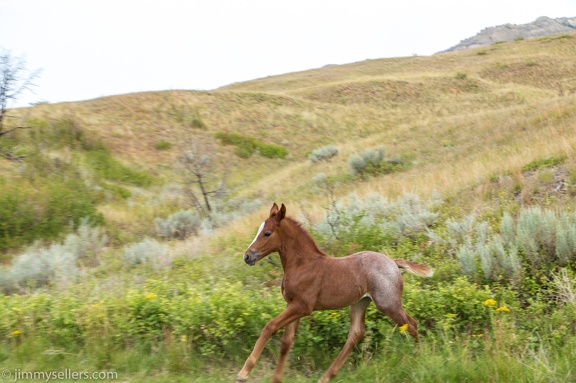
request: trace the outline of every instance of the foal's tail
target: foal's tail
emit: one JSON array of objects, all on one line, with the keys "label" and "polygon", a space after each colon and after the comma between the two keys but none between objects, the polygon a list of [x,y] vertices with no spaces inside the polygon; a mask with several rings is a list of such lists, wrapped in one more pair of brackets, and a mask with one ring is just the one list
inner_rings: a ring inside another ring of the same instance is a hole
[{"label": "foal's tail", "polygon": [[394,259],[394,263],[395,262],[399,268],[403,268],[409,272],[421,277],[430,277],[435,273],[432,269],[427,266],[423,264],[404,260],[400,259]]}]

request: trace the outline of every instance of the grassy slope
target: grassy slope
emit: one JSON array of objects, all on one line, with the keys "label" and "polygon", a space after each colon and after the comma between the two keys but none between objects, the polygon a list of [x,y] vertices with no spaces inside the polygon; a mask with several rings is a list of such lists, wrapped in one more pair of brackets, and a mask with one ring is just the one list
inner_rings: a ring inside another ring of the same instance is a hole
[{"label": "grassy slope", "polygon": [[[553,155],[566,155],[571,163],[576,138],[574,105],[576,84],[576,69],[572,59],[576,51],[575,36],[571,35],[513,42],[475,50],[431,56],[374,60],[283,75],[233,85],[211,92],[177,91],[123,95],[83,102],[36,106],[30,114],[44,117],[70,116],[98,134],[122,160],[143,165],[167,179],[173,179],[173,158],[178,152],[178,146],[167,152],[156,151],[153,146],[160,140],[178,143],[185,132],[212,140],[215,131],[233,131],[257,137],[263,141],[286,146],[291,152],[290,160],[266,160],[255,156],[247,160],[233,159],[236,165],[231,182],[240,194],[249,195],[257,193],[268,199],[278,198],[292,203],[310,195],[305,191],[312,175],[318,173],[336,174],[348,172],[347,161],[351,153],[383,144],[389,153],[407,155],[416,161],[411,171],[383,177],[353,187],[362,194],[374,190],[394,196],[408,190],[427,196],[435,190],[444,195],[455,195],[502,172],[517,175],[526,163]],[[329,164],[314,165],[305,159],[308,152],[326,144],[338,144],[341,154]],[[205,130],[186,127],[181,116],[199,115],[206,125]],[[220,152],[229,152],[223,159],[230,162],[230,148],[220,148]]]}]

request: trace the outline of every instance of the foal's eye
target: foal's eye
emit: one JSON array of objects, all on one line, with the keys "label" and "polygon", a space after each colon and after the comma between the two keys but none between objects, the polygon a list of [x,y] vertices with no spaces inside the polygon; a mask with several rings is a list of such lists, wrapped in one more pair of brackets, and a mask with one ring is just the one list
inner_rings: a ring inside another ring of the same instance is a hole
[{"label": "foal's eye", "polygon": [[272,232],[268,230],[268,232],[267,230],[264,234],[265,237],[270,237],[272,233]]}]

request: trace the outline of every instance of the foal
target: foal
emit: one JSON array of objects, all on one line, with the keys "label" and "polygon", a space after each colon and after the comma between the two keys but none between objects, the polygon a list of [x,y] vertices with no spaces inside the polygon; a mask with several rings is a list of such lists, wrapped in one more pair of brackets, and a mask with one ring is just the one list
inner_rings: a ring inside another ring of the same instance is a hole
[{"label": "foal", "polygon": [[244,254],[244,261],[251,266],[274,251],[279,253],[284,273],[281,288],[282,294],[288,305],[284,311],[266,324],[251,353],[237,377],[237,382],[245,382],[271,336],[285,326],[278,363],[273,378],[273,382],[281,382],[282,376],[288,353],[292,346],[300,318],[310,315],[315,310],[337,309],[350,306],[350,317],[351,325],[346,343],[337,357],[319,382],[325,383],[336,375],[351,352],[364,336],[365,330],[365,310],[372,299],[379,310],[400,325],[408,324],[408,331],[416,340],[418,336],[416,321],[405,312],[402,306],[403,281],[399,267],[419,276],[432,277],[433,271],[425,265],[398,259],[394,261],[381,253],[365,251],[341,258],[330,257],[320,250],[311,236],[299,223],[286,215],[286,209],[283,203],[280,209],[274,202],[269,217],[261,224],[253,241]]}]

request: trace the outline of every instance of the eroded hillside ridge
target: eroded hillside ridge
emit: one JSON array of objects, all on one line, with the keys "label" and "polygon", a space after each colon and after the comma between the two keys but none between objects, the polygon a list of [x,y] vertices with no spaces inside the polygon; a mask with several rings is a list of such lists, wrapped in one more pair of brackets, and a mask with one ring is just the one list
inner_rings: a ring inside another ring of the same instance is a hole
[{"label": "eroded hillside ridge", "polygon": [[539,37],[564,33],[571,33],[576,32],[576,17],[564,18],[552,18],[543,16],[530,23],[517,25],[515,24],[506,24],[498,26],[486,28],[474,36],[461,41],[459,44],[446,50],[446,52],[475,48],[488,45],[499,42],[505,42],[523,38]]}]

